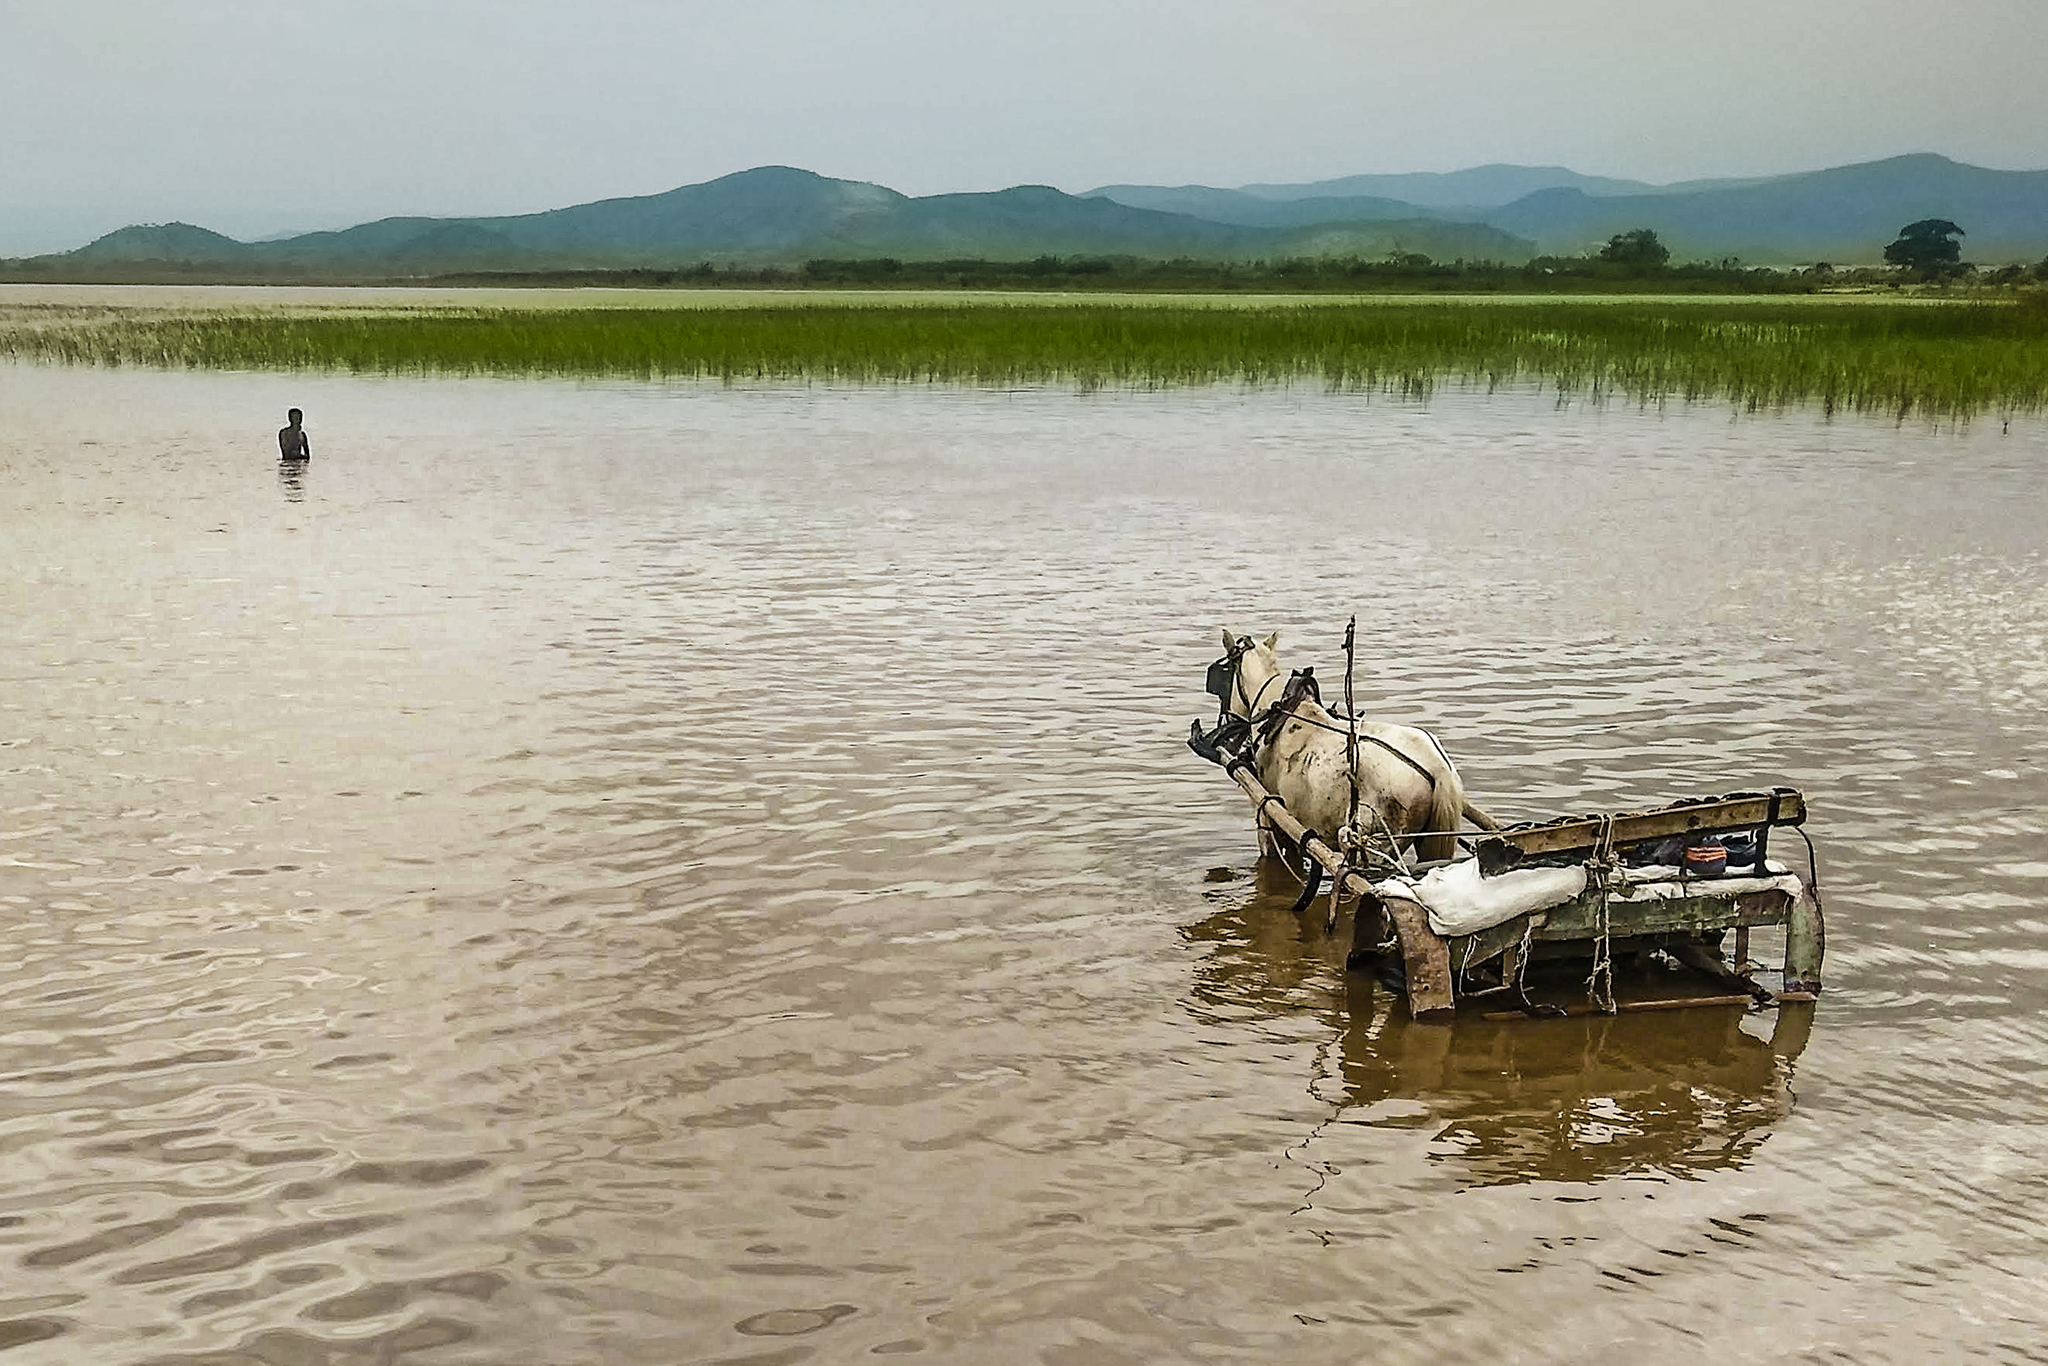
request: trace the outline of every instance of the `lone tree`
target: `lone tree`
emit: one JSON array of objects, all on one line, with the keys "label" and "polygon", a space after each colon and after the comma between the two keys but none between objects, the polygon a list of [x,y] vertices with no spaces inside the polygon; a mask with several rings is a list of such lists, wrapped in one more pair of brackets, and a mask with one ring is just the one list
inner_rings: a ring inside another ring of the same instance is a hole
[{"label": "lone tree", "polygon": [[1671,252],[1659,239],[1655,231],[1647,228],[1640,228],[1613,236],[1601,250],[1599,256],[1602,261],[1639,270],[1652,270],[1668,265]]},{"label": "lone tree", "polygon": [[1927,219],[1914,222],[1901,229],[1897,238],[1883,249],[1886,264],[1900,267],[1919,275],[1933,277],[1960,269],[1960,244],[1956,239],[1966,235],[1963,229],[1951,221],[1943,219]]}]

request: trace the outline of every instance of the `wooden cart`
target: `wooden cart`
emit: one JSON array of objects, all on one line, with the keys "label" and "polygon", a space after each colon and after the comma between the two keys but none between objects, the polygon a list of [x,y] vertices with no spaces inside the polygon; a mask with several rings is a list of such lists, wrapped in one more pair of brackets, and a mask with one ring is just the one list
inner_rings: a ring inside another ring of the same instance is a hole
[{"label": "wooden cart", "polygon": [[[1676,838],[1754,831],[1761,871],[1771,829],[1804,823],[1803,795],[1791,788],[1680,802],[1656,810],[1567,818],[1481,836],[1473,855],[1482,876],[1494,876],[1537,864],[1588,864],[1588,886],[1573,899],[1518,915],[1470,934],[1439,935],[1405,879],[1372,879],[1299,821],[1264,787],[1249,761],[1240,757],[1224,765],[1265,822],[1336,878],[1343,893],[1360,898],[1353,924],[1352,965],[1363,968],[1395,951],[1409,1009],[1420,1020],[1447,1020],[1462,1005],[1535,1013],[1660,1009],[1694,1005],[1814,1000],[1821,988],[1825,925],[1810,883],[1784,878],[1799,889],[1740,890],[1743,881],[1692,877],[1653,900],[1628,900],[1620,857],[1634,846]],[[1562,1007],[1532,1001],[1527,978],[1533,961],[1609,963],[1607,992],[1596,1002],[1582,998]],[[1690,988],[1614,993],[1612,964],[1657,952],[1689,970]],[[1757,927],[1783,927],[1785,945],[1782,988],[1769,992],[1749,975],[1749,933]]]}]

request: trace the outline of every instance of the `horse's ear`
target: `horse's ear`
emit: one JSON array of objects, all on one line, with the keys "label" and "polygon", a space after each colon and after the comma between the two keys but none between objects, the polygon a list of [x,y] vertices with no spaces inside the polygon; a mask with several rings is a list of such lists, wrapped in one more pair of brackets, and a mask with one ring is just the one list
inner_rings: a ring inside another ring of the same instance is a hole
[{"label": "horse's ear", "polygon": [[1267,636],[1262,643],[1262,648],[1270,654],[1276,651],[1279,634],[1277,630]]},{"label": "horse's ear", "polygon": [[1235,639],[1231,631],[1227,628],[1219,628],[1223,647],[1228,652],[1234,647]]}]

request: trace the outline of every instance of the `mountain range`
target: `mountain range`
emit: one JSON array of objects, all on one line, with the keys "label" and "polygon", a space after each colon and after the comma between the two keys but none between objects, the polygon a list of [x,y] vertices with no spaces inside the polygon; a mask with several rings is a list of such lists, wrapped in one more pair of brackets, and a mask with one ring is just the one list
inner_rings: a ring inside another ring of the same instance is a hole
[{"label": "mountain range", "polygon": [[1582,175],[1560,167],[1486,166],[1444,174],[1366,175],[1302,184],[1256,184],[1239,187],[1111,185],[1074,196],[1046,186],[915,197],[872,183],[834,179],[791,167],[761,167],[654,195],[612,199],[533,214],[474,218],[387,218],[341,230],[250,243],[180,223],[124,227],[74,251],[0,264],[14,279],[390,279],[479,272],[790,265],[817,258],[1022,260],[1044,255],[1237,260],[1419,253],[1440,260],[1525,261],[1538,254],[1578,255],[1631,228],[1654,228],[1679,260],[1739,258],[1747,264],[1874,263],[1900,226],[1936,216],[1964,226],[1966,258],[1989,264],[2048,256],[2048,171],[1998,172],[1921,154],[1803,174],[1658,185]]},{"label": "mountain range", "polygon": [[650,196],[614,199],[527,215],[465,219],[391,218],[342,229],[247,244],[187,223],[120,228],[75,251],[14,263],[16,277],[115,278],[170,268],[204,276],[382,278],[467,272],[688,267],[699,262],[744,266],[795,265],[812,258],[1027,259],[1043,255],[1112,255],[1219,260],[1418,252],[1445,259],[1524,259],[1530,244],[1498,229],[1417,212],[1402,218],[1266,226],[1220,222],[1037,186],[913,198],[876,184],[834,179],[790,167],[763,167]]},{"label": "mountain range", "polygon": [[1695,181],[1661,186],[1583,176],[1561,168],[1491,166],[1442,175],[1360,176],[1305,185],[1250,185],[1232,191],[1205,187],[1106,186],[1088,193],[1119,202],[1231,223],[1277,226],[1305,222],[1423,216],[1488,225],[1532,243],[1541,253],[1580,254],[1620,232],[1649,227],[1673,250],[1675,260],[1738,258],[1747,264],[1878,263],[1884,246],[1908,222],[1943,217],[1965,228],[1965,257],[1990,264],[2037,261],[2048,254],[2048,171],[2011,172],[1972,167],[1934,154],[1918,154],[1812,172],[1764,178]]}]

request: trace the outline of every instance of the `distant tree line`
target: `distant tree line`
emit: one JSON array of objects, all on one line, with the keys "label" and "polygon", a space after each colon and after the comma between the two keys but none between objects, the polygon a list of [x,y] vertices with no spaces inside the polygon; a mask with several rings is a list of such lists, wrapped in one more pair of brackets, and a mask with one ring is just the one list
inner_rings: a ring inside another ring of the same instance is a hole
[{"label": "distant tree line", "polygon": [[[1439,262],[1424,254],[1397,250],[1380,257],[1309,257],[1229,262],[1187,258],[1160,260],[1128,256],[1041,256],[1019,262],[969,258],[930,260],[818,258],[793,266],[703,262],[667,268],[465,271],[396,280],[454,285],[608,285],[622,287],[687,287],[1017,290],[1086,292],[1420,293],[1586,294],[1607,293],[1799,294],[1831,288],[1964,283],[1997,286],[2048,285],[2048,261],[1984,271],[1960,259],[1961,227],[1945,219],[1927,219],[1906,226],[1883,251],[1886,267],[1837,268],[1827,261],[1791,270],[1745,265],[1734,257],[1672,265],[1672,250],[1648,227],[1615,234],[1605,245],[1581,255],[1541,255],[1521,265],[1484,260]],[[231,280],[247,273],[213,265],[152,262],[113,269],[106,279]],[[18,278],[45,278],[27,262],[0,262],[0,278],[24,267]],[[317,270],[292,277],[318,280]]]},{"label": "distant tree line", "polygon": [[[1672,265],[1672,252],[1653,229],[1641,228],[1614,235],[1604,246],[1580,256],[1542,255],[1522,264],[1460,260],[1441,262],[1419,253],[1396,251],[1381,257],[1313,257],[1227,262],[1186,258],[1159,260],[1129,256],[1039,256],[1022,262],[981,259],[817,258],[793,268],[704,262],[669,270],[550,272],[525,277],[498,273],[451,277],[451,282],[552,283],[779,288],[1020,290],[1084,292],[1403,293],[1697,293],[1798,294],[1834,288],[1959,279],[1975,269],[1957,262],[1953,238],[1963,231],[1942,219],[1911,225],[1885,253],[1891,268],[1838,269],[1827,262],[1790,270],[1746,265],[1734,257]],[[1989,284],[2048,283],[2048,259],[2036,266],[2012,266],[1973,278]]]},{"label": "distant tree line", "polygon": [[1025,288],[1107,292],[1170,290],[1238,292],[1568,293],[1640,291],[1647,283],[1672,292],[1733,293],[1803,292],[1816,287],[1776,270],[1744,267],[1736,261],[1668,266],[1670,252],[1647,230],[1618,236],[1607,249],[1584,256],[1541,256],[1521,265],[1483,260],[1437,261],[1422,253],[1396,251],[1381,257],[1313,257],[1227,262],[1182,259],[1159,261],[1125,257],[1040,257],[1019,263],[978,260],[925,261],[820,259],[806,262],[799,272],[803,284],[857,288],[910,287],[973,289]]},{"label": "distant tree line", "polygon": [[918,261],[893,258],[816,258],[794,268],[701,263],[679,269],[520,274],[480,273],[448,278],[449,283],[649,285],[691,287],[1008,290],[1091,292],[1399,293],[1638,293],[1648,285],[1666,292],[1733,293],[1799,293],[1820,287],[1819,282],[1767,268],[1748,268],[1735,261],[1668,266],[1668,251],[1650,235],[1648,246],[1638,242],[1619,255],[1543,256],[1524,264],[1460,260],[1441,262],[1419,253],[1397,252],[1381,257],[1311,257],[1229,262],[1189,259],[1156,260],[1129,256],[1042,256],[1018,262],[968,258]]}]

